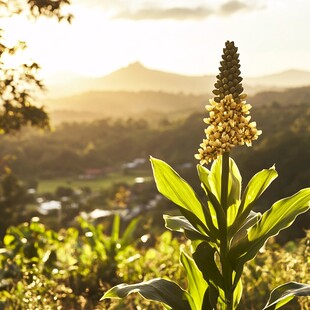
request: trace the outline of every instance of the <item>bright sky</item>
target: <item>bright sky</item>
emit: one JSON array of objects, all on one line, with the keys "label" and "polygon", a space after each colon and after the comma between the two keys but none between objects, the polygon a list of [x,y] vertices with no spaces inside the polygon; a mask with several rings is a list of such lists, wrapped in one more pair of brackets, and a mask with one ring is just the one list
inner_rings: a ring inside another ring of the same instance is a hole
[{"label": "bright sky", "polygon": [[28,44],[27,55],[41,65],[43,76],[64,72],[90,76],[102,76],[138,60],[148,68],[191,75],[213,74],[217,72],[223,46],[226,40],[233,40],[239,48],[242,74],[246,76],[257,76],[292,69],[310,70],[310,0],[225,0],[86,0],[72,0],[70,11],[76,16],[71,25],[53,20],[42,18],[37,21],[30,21],[23,17],[15,17],[8,20],[0,20],[0,27],[6,28],[5,36],[11,40],[25,40]]}]

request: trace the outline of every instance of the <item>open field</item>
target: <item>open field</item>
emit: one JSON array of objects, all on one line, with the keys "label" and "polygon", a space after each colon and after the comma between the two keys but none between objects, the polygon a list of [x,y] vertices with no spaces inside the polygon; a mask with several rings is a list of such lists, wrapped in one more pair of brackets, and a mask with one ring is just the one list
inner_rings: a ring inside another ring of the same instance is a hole
[{"label": "open field", "polygon": [[65,178],[60,178],[39,180],[37,192],[39,193],[54,192],[59,186],[68,187],[75,189],[86,187],[88,187],[93,191],[97,191],[108,188],[114,184],[120,183],[133,184],[136,182],[136,178],[143,177],[145,181],[151,181],[152,177],[149,170],[145,171],[136,171],[129,174],[117,173],[112,173],[105,176],[92,179]]}]

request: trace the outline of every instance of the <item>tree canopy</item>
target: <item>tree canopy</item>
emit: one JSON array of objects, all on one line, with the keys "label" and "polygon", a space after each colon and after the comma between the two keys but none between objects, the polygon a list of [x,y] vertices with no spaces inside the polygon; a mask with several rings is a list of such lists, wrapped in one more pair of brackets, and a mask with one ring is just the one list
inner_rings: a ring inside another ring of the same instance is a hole
[{"label": "tree canopy", "polygon": [[[19,64],[17,67],[7,66],[7,59],[24,50],[27,46],[25,42],[20,41],[13,45],[6,44],[4,29],[0,29],[0,133],[7,133],[21,129],[25,125],[30,125],[35,127],[44,128],[49,127],[49,118],[43,107],[37,107],[34,103],[34,94],[44,89],[44,84],[37,76],[40,66],[35,62],[31,61]],[[70,23],[73,15],[64,12],[64,7],[70,5],[70,0],[0,0],[0,18],[7,18],[16,15],[24,14],[30,18],[37,18],[41,16],[45,16],[51,18],[55,18],[59,21],[65,20]]]}]

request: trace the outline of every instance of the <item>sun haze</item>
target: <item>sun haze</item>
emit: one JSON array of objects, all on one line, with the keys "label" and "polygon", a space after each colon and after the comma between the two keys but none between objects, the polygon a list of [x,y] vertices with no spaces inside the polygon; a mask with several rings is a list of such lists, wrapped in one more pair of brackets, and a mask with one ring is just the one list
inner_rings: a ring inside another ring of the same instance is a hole
[{"label": "sun haze", "polygon": [[5,36],[11,40],[23,40],[27,42],[28,48],[25,56],[30,57],[41,65],[43,77],[58,75],[60,80],[63,73],[86,76],[102,76],[136,61],[140,61],[149,68],[189,75],[211,74],[217,72],[218,56],[226,39],[234,40],[242,53],[242,71],[245,76],[257,76],[285,70],[293,68],[297,69],[310,70],[308,58],[310,51],[310,34],[302,29],[310,29],[310,20],[307,15],[310,10],[310,1],[298,0],[293,3],[286,0],[261,0],[253,2],[245,1],[208,1],[196,0],[189,2],[184,0],[172,1],[129,1],[75,0],[69,8],[75,17],[71,25],[42,18],[36,21],[30,20],[22,16],[1,20],[1,27],[5,29]]}]

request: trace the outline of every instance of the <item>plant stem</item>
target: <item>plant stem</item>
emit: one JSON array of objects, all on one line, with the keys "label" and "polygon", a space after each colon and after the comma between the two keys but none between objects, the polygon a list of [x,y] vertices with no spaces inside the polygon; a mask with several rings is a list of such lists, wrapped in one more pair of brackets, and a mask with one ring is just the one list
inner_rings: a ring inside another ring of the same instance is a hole
[{"label": "plant stem", "polygon": [[229,153],[225,152],[222,157],[222,162],[221,185],[221,205],[225,214],[225,220],[223,229],[222,234],[220,249],[220,256],[222,268],[222,272],[224,283],[224,287],[226,303],[226,310],[232,310],[233,305],[232,278],[232,271],[230,263],[227,256],[228,256],[229,242],[228,237],[227,220],[228,198],[228,193],[229,171]]}]

